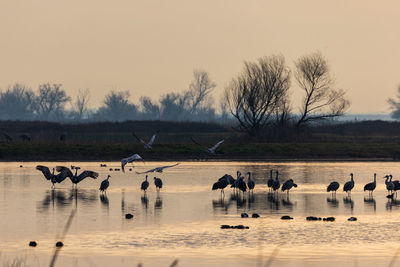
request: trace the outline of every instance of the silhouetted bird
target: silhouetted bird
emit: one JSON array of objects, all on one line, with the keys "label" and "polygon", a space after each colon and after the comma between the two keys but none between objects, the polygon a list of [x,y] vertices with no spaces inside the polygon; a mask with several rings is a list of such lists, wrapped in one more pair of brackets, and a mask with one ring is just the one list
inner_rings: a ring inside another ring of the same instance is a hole
[{"label": "silhouetted bird", "polygon": [[293,179],[288,179],[290,180],[285,181],[283,184],[281,189],[283,193],[286,189],[287,190],[287,194],[289,194],[289,190],[293,187],[297,188],[297,184],[294,183]]},{"label": "silhouetted bird", "polygon": [[143,159],[140,155],[136,154],[133,155],[127,158],[123,158],[121,161],[121,167],[123,172],[125,172],[124,168],[127,163],[131,163],[131,162],[140,160],[143,161]]},{"label": "silhouetted bird", "polygon": [[239,171],[237,171],[237,177],[238,178],[234,179],[233,183],[231,183],[231,188],[237,189],[238,187],[239,178],[241,177],[241,172]]},{"label": "silhouetted bird", "polygon": [[54,171],[55,170],[53,167],[53,172],[51,173],[48,167],[42,165],[38,165],[37,164],[36,169],[41,171],[46,179],[51,181],[52,183],[52,188],[56,187],[55,186],[54,184],[56,183],[60,183],[68,177],[69,173],[66,171],[65,170],[59,171],[60,173],[56,175],[55,176]]},{"label": "silhouetted bird", "polygon": [[226,140],[222,140],[218,142],[218,143],[213,146],[209,148],[204,146],[197,142],[191,137],[191,140],[196,144],[203,147],[205,150],[207,152],[211,154],[215,154],[216,153],[216,149]]},{"label": "silhouetted bird", "polygon": [[273,170],[270,170],[270,177],[267,181],[267,185],[270,191],[272,190],[272,186],[274,181],[273,176]]},{"label": "silhouetted bird", "polygon": [[352,172],[350,175],[351,176],[351,180],[345,183],[343,187],[343,191],[347,193],[350,193],[351,195],[351,191],[354,187],[354,183],[353,174]]},{"label": "silhouetted bird", "polygon": [[102,181],[102,182],[100,186],[99,190],[104,193],[105,191],[106,193],[106,191],[109,186],[109,178],[112,176],[108,175],[106,179]]},{"label": "silhouetted bird", "polygon": [[231,175],[228,174],[226,174],[220,178],[219,178],[218,182],[219,181],[226,179],[228,180],[229,184],[233,185],[232,184],[236,181],[235,180]]},{"label": "silhouetted bird", "polygon": [[250,192],[250,190],[254,191],[253,190],[255,186],[255,182],[251,179],[251,174],[250,172],[246,173],[248,174],[248,180],[247,184]]},{"label": "silhouetted bird", "polygon": [[148,186],[149,188],[148,175],[145,176],[145,181],[142,182],[141,186],[141,190],[145,191],[143,192],[146,193]]},{"label": "silhouetted bird", "polygon": [[[143,140],[138,137],[133,131],[132,133],[136,139],[144,145],[144,148],[151,150],[152,150],[152,144],[154,143],[156,136],[156,134],[154,134],[151,138],[147,144],[144,140]],[[158,131],[157,132],[158,134]]]},{"label": "silhouetted bird", "polygon": [[158,191],[162,188],[163,184],[162,180],[160,178],[154,177],[154,183],[156,187],[156,188]]},{"label": "silhouetted bird", "polygon": [[280,186],[279,175],[278,171],[276,171],[276,177],[274,181],[273,182],[272,187],[273,191],[275,191],[279,190]]},{"label": "silhouetted bird", "polygon": [[[386,178],[385,182],[387,190],[388,190],[388,194],[392,194],[394,190],[394,184],[391,180],[392,179],[391,175],[387,175],[383,178]],[[390,178],[390,181],[389,179]]]},{"label": "silhouetted bird", "polygon": [[158,167],[152,169],[144,172],[138,172],[136,171],[137,174],[143,174],[147,173],[154,172],[162,173],[165,168],[168,168],[173,167],[179,165],[179,163],[177,163],[175,164],[166,166]]},{"label": "silhouetted bird", "polygon": [[221,194],[224,194],[224,188],[226,188],[229,184],[229,180],[225,175],[216,182],[213,184],[212,189],[212,190],[216,190],[221,189]]},{"label": "silhouetted bird", "polygon": [[246,192],[247,188],[247,186],[243,179],[243,177],[239,177],[238,185],[238,189],[242,191],[242,192]]},{"label": "silhouetted bird", "polygon": [[95,179],[97,179],[97,178],[99,174],[97,172],[91,171],[84,170],[81,174],[77,175],[77,173],[80,168],[81,167],[73,167],[75,170],[75,174],[73,174],[71,170],[69,168],[62,166],[58,166],[57,165],[56,170],[60,172],[66,172],[67,174],[67,178],[68,176],[75,187],[76,187],[78,183],[88,177]]},{"label": "silhouetted bird", "polygon": [[374,173],[374,181],[365,185],[364,187],[364,191],[369,191],[369,194],[372,195],[374,190],[375,190],[376,186],[376,173]]},{"label": "silhouetted bird", "polygon": [[335,194],[339,187],[340,186],[338,182],[334,181],[335,182],[331,182],[327,187],[327,192],[331,192],[331,190],[333,195],[333,193]]}]

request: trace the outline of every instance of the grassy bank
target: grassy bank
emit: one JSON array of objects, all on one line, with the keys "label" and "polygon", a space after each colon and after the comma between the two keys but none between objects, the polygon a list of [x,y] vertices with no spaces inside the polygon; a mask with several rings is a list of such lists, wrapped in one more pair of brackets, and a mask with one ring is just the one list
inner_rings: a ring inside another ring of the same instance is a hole
[{"label": "grassy bank", "polygon": [[153,151],[147,151],[139,144],[126,143],[104,144],[54,144],[56,143],[42,144],[29,143],[25,144],[14,144],[10,143],[0,145],[0,161],[9,161],[13,160],[20,161],[102,161],[120,160],[123,157],[129,156],[135,153],[139,153],[145,160],[172,160],[176,161],[195,160],[275,160],[279,159],[298,160],[324,160],[337,159],[350,160],[355,159],[362,160],[375,159],[400,160],[400,144],[394,143],[305,143],[262,143],[240,144],[226,144],[220,147],[216,155],[211,155],[206,153],[198,146],[190,144],[161,144],[155,145]]}]

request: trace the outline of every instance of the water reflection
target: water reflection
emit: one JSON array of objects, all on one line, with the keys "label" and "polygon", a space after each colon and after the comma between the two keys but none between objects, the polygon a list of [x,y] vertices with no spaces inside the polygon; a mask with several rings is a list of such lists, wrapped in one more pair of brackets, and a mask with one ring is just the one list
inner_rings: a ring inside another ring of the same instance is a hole
[{"label": "water reflection", "polygon": [[330,207],[334,208],[338,208],[339,206],[339,202],[336,197],[336,195],[335,195],[331,197],[327,197],[327,202]]},{"label": "water reflection", "polygon": [[367,196],[369,197],[364,196],[364,204],[365,202],[367,207],[368,206],[373,207],[373,210],[376,211],[376,203],[375,198],[371,195]]},{"label": "water reflection", "polygon": [[146,192],[142,197],[141,195],[141,200],[142,206],[147,212],[148,206],[149,201]]},{"label": "water reflection", "polygon": [[343,197],[343,202],[345,207],[349,207],[352,210],[354,210],[354,202],[351,198],[351,196],[345,196],[347,197]]},{"label": "water reflection", "polygon": [[154,206],[155,209],[158,210],[162,209],[163,203],[161,196],[158,194],[156,198],[156,200]]},{"label": "water reflection", "polygon": [[289,208],[290,210],[294,208],[293,207],[296,203],[297,202],[293,203],[290,199],[288,194],[285,198],[285,195],[282,199],[282,205],[285,207]]},{"label": "water reflection", "polygon": [[400,207],[400,200],[394,199],[388,199],[387,203],[386,204],[386,209],[388,210],[392,210],[393,207]]},{"label": "water reflection", "polygon": [[75,189],[71,189],[66,192],[65,190],[55,189],[45,190],[45,195],[43,199],[38,207],[40,212],[41,211],[47,210],[50,206],[54,208],[55,207],[64,208],[73,205],[78,208],[78,202],[85,206],[94,204],[96,202],[97,198],[96,194],[96,190]]}]

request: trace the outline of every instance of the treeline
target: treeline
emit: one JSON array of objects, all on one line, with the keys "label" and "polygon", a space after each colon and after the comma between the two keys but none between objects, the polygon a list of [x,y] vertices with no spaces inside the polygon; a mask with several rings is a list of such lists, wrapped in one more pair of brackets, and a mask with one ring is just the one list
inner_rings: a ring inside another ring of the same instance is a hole
[{"label": "treeline", "polygon": [[[187,89],[179,93],[173,92],[161,96],[157,102],[146,96],[141,96],[138,103],[134,103],[129,100],[130,91],[110,91],[105,97],[99,109],[92,109],[89,104],[90,96],[90,90],[81,90],[73,100],[62,88],[61,84],[42,84],[35,90],[23,85],[15,84],[0,92],[0,120],[44,121],[70,123],[113,121],[119,122],[126,121],[149,121],[212,122],[231,127],[240,133],[244,133],[254,141],[273,141],[304,140],[310,134],[309,130],[313,127],[327,121],[331,121],[343,115],[350,105],[344,91],[335,87],[333,76],[327,61],[320,53],[316,52],[299,58],[295,63],[295,69],[291,69],[287,66],[283,55],[274,55],[260,58],[254,62],[245,62],[243,70],[237,75],[225,86],[223,96],[218,103],[214,100],[211,93],[216,86],[206,71],[196,69],[193,73],[193,78]],[[293,78],[299,87],[295,88],[302,91],[303,96],[299,106],[295,109],[292,104],[291,82]]]},{"label": "treeline", "polygon": [[213,121],[226,122],[229,120],[228,115],[225,110],[217,112],[214,106],[214,100],[210,93],[217,86],[211,80],[207,72],[200,70],[193,71],[193,80],[187,89],[180,93],[172,92],[161,96],[158,102],[146,96],[141,97],[137,104],[130,101],[130,91],[111,91],[105,95],[104,99],[101,105],[97,110],[90,107],[90,92],[88,89],[79,91],[78,95],[74,99],[67,94],[60,84],[55,84],[45,83],[38,86],[37,90],[34,90],[28,86],[19,84],[15,84],[3,90],[0,90],[0,120],[19,120],[28,121],[32,120],[65,122],[72,121],[80,122],[101,121],[153,120],[174,121]]}]

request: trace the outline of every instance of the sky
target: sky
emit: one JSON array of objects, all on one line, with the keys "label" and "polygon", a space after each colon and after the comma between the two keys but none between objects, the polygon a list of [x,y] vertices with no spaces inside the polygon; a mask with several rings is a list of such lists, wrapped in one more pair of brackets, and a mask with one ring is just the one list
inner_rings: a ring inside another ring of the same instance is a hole
[{"label": "sky", "polygon": [[[91,93],[90,105],[95,107],[100,105],[105,95],[111,90],[130,90],[132,101],[137,102],[140,96],[146,95],[157,101],[161,95],[174,91],[180,92],[188,88],[195,68],[209,72],[210,78],[218,84],[213,94],[218,101],[225,87],[243,68],[244,61],[255,61],[259,57],[280,54],[284,56],[289,67],[293,68],[295,59],[319,50],[328,61],[336,81],[336,87],[346,90],[351,106],[348,112],[355,113],[389,112],[388,98],[396,95],[400,80],[400,2],[392,0],[385,1],[359,0],[302,0],[298,1],[278,0],[274,1],[212,0],[191,1],[187,0],[116,0],[112,1],[98,0],[0,0],[0,89],[17,82],[28,85],[34,89],[43,82],[61,83],[68,94],[75,97],[79,89],[89,88]],[[302,95],[293,78],[291,90],[294,111],[298,106]]]}]

